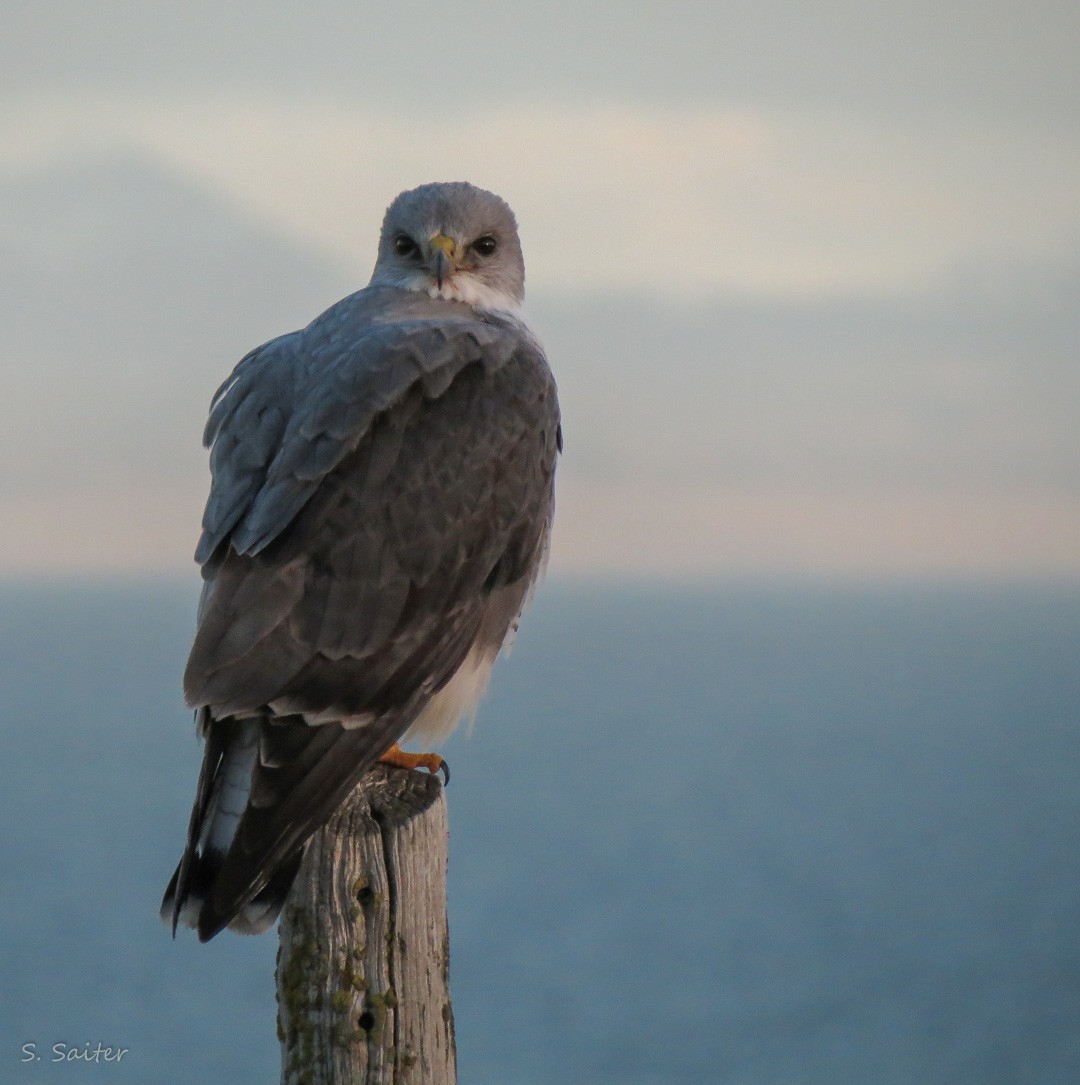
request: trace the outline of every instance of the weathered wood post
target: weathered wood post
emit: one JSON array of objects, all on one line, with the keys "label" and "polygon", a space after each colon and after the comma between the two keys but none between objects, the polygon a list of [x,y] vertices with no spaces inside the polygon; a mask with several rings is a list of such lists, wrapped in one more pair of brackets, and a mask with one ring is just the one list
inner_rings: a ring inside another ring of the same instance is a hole
[{"label": "weathered wood post", "polygon": [[380,765],[374,767],[330,821],[310,842],[281,917],[277,969],[278,1033],[282,1046],[282,1085],[455,1085],[456,1051],[448,980],[449,944],[446,903],[448,833],[445,798],[436,776]]}]

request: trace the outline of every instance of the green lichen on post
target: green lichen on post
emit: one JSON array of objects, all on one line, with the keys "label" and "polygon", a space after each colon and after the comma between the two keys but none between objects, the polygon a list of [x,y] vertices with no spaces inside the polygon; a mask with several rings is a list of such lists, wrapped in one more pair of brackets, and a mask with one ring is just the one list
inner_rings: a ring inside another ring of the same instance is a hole
[{"label": "green lichen on post", "polygon": [[[278,1029],[279,1037],[286,1046],[287,1080],[293,1085],[307,1085],[316,1080],[316,1063],[327,1040],[336,1047],[349,1047],[358,1043],[381,1044],[387,1006],[396,1004],[392,991],[369,995],[367,982],[362,973],[365,952],[359,947],[349,949],[330,967],[324,957],[326,947],[316,935],[313,916],[303,908],[290,908],[285,918],[291,933],[287,955],[279,951],[278,969],[280,974]],[[353,1017],[358,999],[362,995],[364,1008],[356,1021]],[[330,1010],[335,1020],[327,1022],[324,1009]]]},{"label": "green lichen on post", "polygon": [[446,1030],[450,1051],[456,1053],[456,1035],[455,1022],[451,1003],[448,998],[443,1004],[441,1014]]},{"label": "green lichen on post", "polygon": [[363,975],[354,966],[352,957],[361,962],[363,961],[363,955],[361,951],[354,950],[341,966],[339,970],[339,976],[342,986],[342,990],[361,992],[366,991],[368,986],[367,982]]},{"label": "green lichen on post", "polygon": [[[321,1008],[323,986],[327,973],[321,959],[320,948],[307,914],[300,908],[291,908],[287,918],[294,933],[287,956],[279,962],[280,985],[278,995],[279,1001],[278,1032],[286,1046],[288,1080],[296,1085],[307,1085],[314,1080],[312,1063],[316,1056],[315,1046],[316,1024],[314,1017]],[[288,1021],[287,1032],[283,1022]]]},{"label": "green lichen on post", "polygon": [[388,1052],[388,1059],[394,1065],[395,1070],[408,1071],[418,1062],[418,1056],[407,1047],[391,1047]]},{"label": "green lichen on post", "polygon": [[441,943],[441,976],[444,987],[449,989],[450,953],[449,933],[447,928],[443,935]]}]

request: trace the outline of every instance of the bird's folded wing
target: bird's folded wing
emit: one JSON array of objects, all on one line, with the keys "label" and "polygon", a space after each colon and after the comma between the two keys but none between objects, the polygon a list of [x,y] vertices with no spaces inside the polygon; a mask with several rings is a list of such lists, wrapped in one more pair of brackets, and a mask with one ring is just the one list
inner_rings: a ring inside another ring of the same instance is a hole
[{"label": "bird's folded wing", "polygon": [[311,496],[320,479],[356,447],[376,417],[398,403],[412,386],[419,386],[428,400],[438,398],[464,366],[479,362],[489,369],[499,368],[514,352],[528,349],[543,357],[531,340],[503,324],[464,319],[410,320],[381,324],[368,322],[358,329],[333,327],[320,335],[318,326],[273,340],[244,358],[216,395],[203,439],[211,446],[212,486],[195,560],[204,564],[227,537],[237,552],[255,555],[277,537]]},{"label": "bird's folded wing", "polygon": [[[231,511],[216,524],[222,538],[206,534],[208,584],[184,686],[191,704],[211,704],[217,714],[257,709],[264,705],[326,721],[401,708],[448,680],[476,638],[490,593],[513,580],[531,581],[539,567],[550,524],[558,419],[554,385],[542,354],[531,338],[510,326],[455,319],[376,326],[343,346],[340,342],[315,366],[310,351],[298,359],[301,377],[276,375],[294,344],[277,345],[263,364],[255,354],[222,399],[235,401],[216,429],[215,442],[233,442],[231,459],[215,464],[212,500]],[[280,408],[288,411],[281,438],[261,467],[251,467],[267,438],[259,427],[233,434],[241,422],[268,417]],[[446,663],[441,673],[424,673],[423,660]],[[291,408],[278,401],[284,390],[296,398]]]}]

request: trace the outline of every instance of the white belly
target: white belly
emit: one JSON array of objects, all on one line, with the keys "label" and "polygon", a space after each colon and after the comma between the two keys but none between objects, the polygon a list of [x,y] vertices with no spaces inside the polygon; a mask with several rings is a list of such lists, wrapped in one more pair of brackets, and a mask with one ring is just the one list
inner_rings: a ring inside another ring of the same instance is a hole
[{"label": "white belly", "polygon": [[474,646],[450,681],[429,701],[401,740],[421,744],[426,750],[446,740],[463,718],[468,718],[471,725],[479,702],[486,690],[497,651],[483,650]]}]

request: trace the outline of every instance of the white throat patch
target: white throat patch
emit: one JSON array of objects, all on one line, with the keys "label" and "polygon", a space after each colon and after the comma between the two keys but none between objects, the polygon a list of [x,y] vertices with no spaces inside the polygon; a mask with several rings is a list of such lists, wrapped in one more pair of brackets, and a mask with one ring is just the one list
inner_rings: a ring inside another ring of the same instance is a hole
[{"label": "white throat patch", "polygon": [[518,314],[521,309],[520,303],[509,294],[484,284],[468,272],[459,271],[444,282],[441,290],[433,283],[429,274],[417,273],[406,285],[408,289],[427,293],[430,297],[459,302],[480,310],[494,310]]}]

